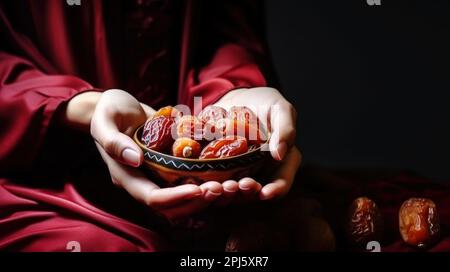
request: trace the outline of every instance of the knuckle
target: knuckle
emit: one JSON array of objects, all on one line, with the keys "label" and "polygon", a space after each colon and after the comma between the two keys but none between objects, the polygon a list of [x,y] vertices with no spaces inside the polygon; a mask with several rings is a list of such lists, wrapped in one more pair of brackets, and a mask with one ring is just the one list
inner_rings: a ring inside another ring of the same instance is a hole
[{"label": "knuckle", "polygon": [[297,146],[294,146],[293,149],[293,153],[295,157],[299,161],[299,165],[302,161],[303,157],[302,153]]},{"label": "knuckle", "polygon": [[281,106],[285,109],[286,109],[295,119],[297,115],[297,111],[294,105],[290,102],[284,99],[282,103],[281,102]]},{"label": "knuckle", "polygon": [[283,102],[281,102],[280,106],[288,112],[289,112],[292,117],[293,121],[296,122],[298,114],[296,107],[290,102],[286,100],[283,100]]},{"label": "knuckle", "polygon": [[120,181],[117,177],[113,176],[111,176],[111,180],[114,185],[120,187],[121,182]]},{"label": "knuckle", "polygon": [[90,133],[92,137],[96,140],[98,140],[98,135],[97,122],[95,112],[91,119],[90,126]]},{"label": "knuckle", "polygon": [[288,108],[292,115],[292,116],[296,118],[298,114],[297,110],[293,104],[289,102],[287,102],[288,104]]},{"label": "knuckle", "polygon": [[155,205],[155,201],[153,196],[153,194],[154,196],[153,191],[150,191],[146,196],[144,199],[144,204],[148,206],[153,208]]},{"label": "knuckle", "polygon": [[293,126],[290,125],[286,127],[279,133],[281,134],[280,137],[284,140],[285,140],[290,143],[292,143],[294,142],[297,135],[297,129]]},{"label": "knuckle", "polygon": [[145,199],[144,200],[144,204],[149,207],[154,208],[154,201],[150,200],[152,199],[147,198]]},{"label": "knuckle", "polygon": [[119,187],[122,187],[122,183],[123,177],[117,172],[115,167],[112,166],[107,163],[108,169],[111,179],[111,180],[113,184]]},{"label": "knuckle", "polygon": [[[162,204],[165,204],[158,199],[162,199],[161,198],[160,190],[153,188],[149,189],[148,189],[144,197],[144,204],[154,209],[160,208]],[[159,193],[159,197],[158,195]]]},{"label": "knuckle", "polygon": [[109,136],[103,140],[102,145],[106,152],[108,152],[110,154],[115,155],[117,147],[117,141],[113,138]]}]

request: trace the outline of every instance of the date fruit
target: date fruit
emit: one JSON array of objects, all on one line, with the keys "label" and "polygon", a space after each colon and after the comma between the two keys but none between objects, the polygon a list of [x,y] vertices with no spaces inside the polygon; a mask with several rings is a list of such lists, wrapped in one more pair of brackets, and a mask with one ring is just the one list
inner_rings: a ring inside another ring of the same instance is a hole
[{"label": "date fruit", "polygon": [[432,200],[424,198],[410,198],[402,204],[399,213],[399,229],[402,237],[405,242],[410,245],[416,246],[420,248],[424,248],[429,246],[436,242],[440,233],[440,223],[436,205]]},{"label": "date fruit", "polygon": [[227,114],[226,110],[221,107],[212,105],[206,107],[198,114],[198,118],[205,123],[210,123],[214,124],[219,120],[225,118],[226,118]]},{"label": "date fruit", "polygon": [[[212,141],[218,139],[220,139],[226,136],[227,129],[228,123],[229,125],[230,120],[226,118],[222,118],[214,122],[210,121],[205,123],[204,122],[203,135],[204,140],[208,141]],[[235,134],[231,134],[229,135],[233,135]]]},{"label": "date fruit", "polygon": [[227,117],[231,121],[227,123],[226,134],[229,135],[236,135],[246,137],[250,144],[254,144],[258,145],[265,140],[265,135],[262,133],[259,120],[255,113],[249,108],[244,106],[234,106],[229,109]]},{"label": "date fruit", "polygon": [[171,106],[161,107],[154,115],[154,118],[161,116],[165,116],[164,117],[177,119],[181,117],[182,117],[182,113],[175,108]]},{"label": "date fruit", "polygon": [[227,137],[210,142],[202,151],[199,158],[202,159],[220,158],[224,158],[234,156],[248,152],[248,146],[246,138],[238,136],[227,136]]},{"label": "date fruit", "polygon": [[381,213],[374,201],[366,197],[361,197],[354,200],[348,211],[347,232],[347,237],[351,243],[357,246],[364,246],[370,241],[380,241],[382,237],[383,229],[383,222],[382,218]]},{"label": "date fruit", "polygon": [[164,116],[160,116],[155,118],[150,119],[145,123],[142,134],[141,140],[147,147],[156,151],[162,151],[166,150],[171,146],[174,141],[171,132],[174,122],[172,118],[168,118]]},{"label": "date fruit", "polygon": [[176,133],[177,138],[185,137],[198,140],[202,140],[203,136],[203,126],[204,128],[203,122],[199,120],[196,116],[188,115],[186,115],[177,120],[176,125]]},{"label": "date fruit", "polygon": [[226,123],[225,134],[227,135],[231,135],[245,137],[249,143],[250,144],[255,145],[259,145],[265,139],[264,135],[257,126],[254,125],[249,123],[237,120],[234,120],[228,119]]},{"label": "date fruit", "polygon": [[201,144],[196,141],[186,137],[181,137],[183,138],[178,138],[174,143],[172,147],[172,154],[177,157],[186,158],[198,158],[200,154],[201,150]]},{"label": "date fruit", "polygon": [[226,123],[224,123],[227,114],[226,110],[218,106],[210,105],[203,109],[198,115],[199,120],[203,122],[204,126],[203,131],[203,136],[204,140],[209,141],[222,138],[225,134]]},{"label": "date fruit", "polygon": [[257,126],[258,120],[257,116],[255,114],[252,110],[247,107],[243,106],[232,106],[228,112],[228,113],[227,117],[232,120],[239,121],[243,122],[247,124],[251,124],[255,126]]}]

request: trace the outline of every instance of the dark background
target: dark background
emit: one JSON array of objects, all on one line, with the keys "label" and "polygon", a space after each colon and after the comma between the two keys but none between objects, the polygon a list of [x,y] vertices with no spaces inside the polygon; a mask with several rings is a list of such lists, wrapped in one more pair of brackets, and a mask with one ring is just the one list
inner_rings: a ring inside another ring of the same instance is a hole
[{"label": "dark background", "polygon": [[309,0],[305,1],[284,1],[266,0],[268,22],[267,26],[269,42],[277,71],[286,94],[299,111],[298,142],[303,152],[305,162],[330,167],[383,167],[413,170],[421,174],[440,179],[450,179],[450,0],[403,1],[381,0],[381,6],[369,6],[366,0],[336,1]]}]

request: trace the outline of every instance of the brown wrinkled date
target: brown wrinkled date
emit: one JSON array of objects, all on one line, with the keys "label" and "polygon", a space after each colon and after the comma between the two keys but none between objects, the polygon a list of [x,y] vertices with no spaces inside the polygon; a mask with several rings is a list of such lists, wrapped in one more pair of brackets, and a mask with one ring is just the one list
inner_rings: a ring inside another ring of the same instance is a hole
[{"label": "brown wrinkled date", "polygon": [[[222,138],[226,136],[227,131],[227,127],[230,120],[225,118],[218,120],[214,122],[211,121],[204,123],[203,134],[204,139],[208,141],[212,141],[213,140]],[[229,134],[232,135],[234,134]]]},{"label": "brown wrinkled date", "polygon": [[245,137],[250,144],[255,145],[259,145],[263,140],[263,136],[262,132],[257,128],[258,127],[245,122],[234,120],[228,120],[226,128],[226,135],[233,135],[238,136]]},{"label": "brown wrinkled date", "polygon": [[402,238],[407,244],[421,248],[427,247],[433,244],[438,240],[440,232],[440,223],[436,205],[432,200],[424,198],[411,198],[404,202],[399,211],[399,228]]},{"label": "brown wrinkled date", "polygon": [[221,138],[225,136],[226,128],[226,118],[227,114],[226,110],[220,107],[216,106],[208,106],[199,113],[198,118],[203,124],[203,136],[204,140],[208,141],[212,141],[212,140]]},{"label": "brown wrinkled date", "polygon": [[350,242],[354,245],[361,246],[365,246],[370,241],[380,241],[382,237],[383,229],[383,222],[381,214],[375,202],[370,199],[366,197],[361,197],[354,200],[348,211],[347,232],[347,236]]},{"label": "brown wrinkled date", "polygon": [[203,123],[196,116],[186,115],[177,120],[176,125],[176,129],[177,137],[185,137],[193,139],[200,140],[203,138]]},{"label": "brown wrinkled date", "polygon": [[232,106],[228,112],[228,113],[227,117],[232,120],[244,122],[244,123],[249,124],[256,125],[257,127],[258,120],[257,116],[255,114],[252,110],[247,107],[243,106]]},{"label": "brown wrinkled date", "polygon": [[161,107],[154,115],[153,118],[159,117],[160,116],[164,116],[164,117],[177,119],[182,117],[182,113],[175,108],[171,106]]},{"label": "brown wrinkled date", "polygon": [[225,138],[213,141],[208,144],[202,151],[199,158],[201,159],[222,158],[234,156],[242,154],[248,152],[248,146],[247,141],[244,137],[234,136],[227,136]]},{"label": "brown wrinkled date", "polygon": [[168,106],[159,109],[151,119],[147,120],[143,128],[141,140],[147,147],[156,151],[165,152],[177,157],[197,159],[226,158],[242,154],[247,152],[256,150],[265,139],[265,135],[260,128],[259,121],[255,113],[246,107],[232,107],[228,112],[224,109],[218,106],[211,105],[203,109],[198,116],[188,115],[184,115],[174,107]]},{"label": "brown wrinkled date", "polygon": [[265,140],[263,134],[260,129],[260,123],[258,118],[252,110],[247,107],[243,106],[235,106],[230,108],[227,117],[228,120],[226,128],[226,135],[236,135],[244,137],[248,140],[250,144],[258,145]]},{"label": "brown wrinkled date", "polygon": [[211,105],[206,107],[198,114],[198,118],[205,123],[215,123],[219,120],[225,118],[226,118],[227,114],[226,110],[218,106],[215,106]]},{"label": "brown wrinkled date", "polygon": [[153,118],[147,121],[144,126],[141,139],[142,141],[147,147],[156,151],[162,151],[167,150],[171,146],[174,141],[171,132],[172,127],[174,124],[173,118],[168,118],[164,116],[158,116],[160,117]]}]

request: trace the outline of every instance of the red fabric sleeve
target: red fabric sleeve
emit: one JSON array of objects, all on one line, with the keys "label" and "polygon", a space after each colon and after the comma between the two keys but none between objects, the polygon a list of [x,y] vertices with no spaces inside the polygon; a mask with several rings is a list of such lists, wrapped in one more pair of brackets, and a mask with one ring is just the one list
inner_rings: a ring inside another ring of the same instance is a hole
[{"label": "red fabric sleeve", "polygon": [[204,1],[202,8],[202,15],[199,23],[200,27],[199,38],[197,42],[194,63],[187,75],[180,103],[192,105],[194,96],[202,96],[204,106],[213,103],[229,91],[238,88],[262,87],[269,85],[268,74],[270,63],[264,36],[264,22],[262,1],[235,1]]},{"label": "red fabric sleeve", "polygon": [[73,76],[49,75],[43,73],[37,69],[29,62],[16,56],[0,51],[0,172],[11,172],[30,164],[37,154],[50,123],[51,119],[59,105],[81,92],[86,90],[93,89],[91,85]]}]

